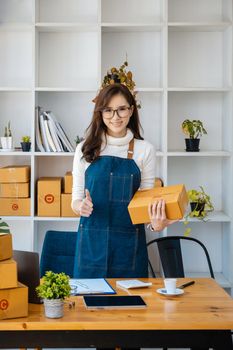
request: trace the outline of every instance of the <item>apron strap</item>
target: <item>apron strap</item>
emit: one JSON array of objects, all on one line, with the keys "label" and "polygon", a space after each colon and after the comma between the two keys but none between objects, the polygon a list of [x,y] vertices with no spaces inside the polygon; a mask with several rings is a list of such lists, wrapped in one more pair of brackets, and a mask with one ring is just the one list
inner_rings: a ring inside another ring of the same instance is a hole
[{"label": "apron strap", "polygon": [[134,137],[129,143],[128,152],[127,159],[132,159],[134,152]]}]

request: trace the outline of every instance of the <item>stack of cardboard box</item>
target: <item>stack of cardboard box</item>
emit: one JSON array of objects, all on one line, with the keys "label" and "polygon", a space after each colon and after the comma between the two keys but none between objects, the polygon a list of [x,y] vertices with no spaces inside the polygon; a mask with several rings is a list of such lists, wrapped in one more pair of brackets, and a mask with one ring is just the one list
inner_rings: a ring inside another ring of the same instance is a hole
[{"label": "stack of cardboard box", "polygon": [[64,193],[62,193],[63,181],[62,177],[43,177],[38,179],[37,189],[38,193],[37,197],[38,199],[37,203],[38,209],[37,207],[38,216],[42,216],[57,217],[61,216],[64,217],[77,217],[77,215],[73,212],[71,208],[72,178],[72,172],[67,172],[64,178]]},{"label": "stack of cardboard box", "polygon": [[19,317],[24,317],[28,315],[28,288],[22,284],[17,281],[17,264],[12,258],[13,254],[12,247],[12,237],[10,233],[5,234],[0,234],[0,320],[5,319]]},{"label": "stack of cardboard box", "polygon": [[12,216],[30,216],[30,166],[8,166],[0,168],[0,211],[1,215]]}]

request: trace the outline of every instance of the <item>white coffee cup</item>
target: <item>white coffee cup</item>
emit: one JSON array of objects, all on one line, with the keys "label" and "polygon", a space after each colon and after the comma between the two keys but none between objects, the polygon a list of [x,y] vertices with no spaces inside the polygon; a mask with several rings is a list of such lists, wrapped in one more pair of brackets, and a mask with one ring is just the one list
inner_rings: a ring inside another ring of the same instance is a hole
[{"label": "white coffee cup", "polygon": [[175,294],[176,292],[176,285],[177,279],[175,278],[165,278],[164,281],[164,283],[167,294]]}]

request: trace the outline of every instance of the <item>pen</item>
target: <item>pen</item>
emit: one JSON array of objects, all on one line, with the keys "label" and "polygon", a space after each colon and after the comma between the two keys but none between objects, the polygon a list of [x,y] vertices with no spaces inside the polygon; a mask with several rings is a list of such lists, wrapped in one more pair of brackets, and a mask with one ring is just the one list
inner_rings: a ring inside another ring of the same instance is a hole
[{"label": "pen", "polygon": [[195,282],[196,281],[192,281],[185,283],[179,286],[177,287],[181,289],[182,289],[189,286],[194,284]]}]

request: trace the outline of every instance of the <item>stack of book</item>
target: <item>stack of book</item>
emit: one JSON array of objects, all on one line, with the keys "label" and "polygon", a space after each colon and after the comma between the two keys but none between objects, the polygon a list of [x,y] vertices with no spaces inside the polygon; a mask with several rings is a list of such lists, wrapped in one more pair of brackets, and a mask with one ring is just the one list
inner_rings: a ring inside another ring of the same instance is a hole
[{"label": "stack of book", "polygon": [[53,113],[50,111],[43,111],[42,108],[38,106],[36,109],[36,114],[35,118],[36,124],[36,142],[37,150],[41,152],[74,152],[74,148],[68,138],[64,130]]}]

